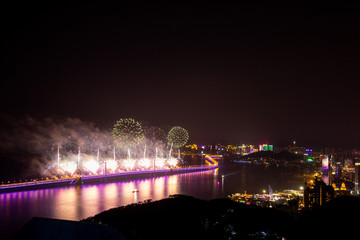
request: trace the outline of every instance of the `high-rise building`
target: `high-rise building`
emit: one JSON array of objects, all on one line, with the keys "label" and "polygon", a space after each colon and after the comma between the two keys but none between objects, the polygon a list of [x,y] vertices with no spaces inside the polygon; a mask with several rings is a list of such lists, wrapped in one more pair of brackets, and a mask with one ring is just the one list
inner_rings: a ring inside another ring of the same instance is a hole
[{"label": "high-rise building", "polygon": [[316,177],[315,178],[315,182],[314,180],[313,184],[309,184],[305,183],[304,194],[304,205],[305,209],[307,209],[319,207],[326,203],[328,201],[334,198],[334,188],[331,186],[327,185],[320,179]]},{"label": "high-rise building", "polygon": [[360,180],[360,162],[356,162],[358,163],[355,163],[355,173],[354,186],[355,184],[354,188],[355,194],[360,194],[360,188],[359,184]]},{"label": "high-rise building", "polygon": [[323,180],[327,186],[332,184],[332,170],[331,168],[333,160],[333,156],[324,155],[320,155],[321,156],[322,166],[322,170]]}]

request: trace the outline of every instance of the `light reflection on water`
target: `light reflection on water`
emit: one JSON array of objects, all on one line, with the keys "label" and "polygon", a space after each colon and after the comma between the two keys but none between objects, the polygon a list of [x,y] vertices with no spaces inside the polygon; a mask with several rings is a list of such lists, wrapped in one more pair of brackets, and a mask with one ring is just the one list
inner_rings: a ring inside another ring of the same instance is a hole
[{"label": "light reflection on water", "polygon": [[[57,188],[18,192],[0,194],[0,232],[6,231],[13,233],[34,216],[72,220],[80,220],[112,208],[150,199],[155,200],[159,200],[174,194],[186,194],[205,199],[213,198],[213,194],[208,195],[201,195],[203,191],[210,192],[214,190],[208,183],[214,181],[214,170],[194,173],[188,173],[137,180],[100,184]],[[199,188],[206,188],[200,191]],[[133,191],[137,188],[138,192]],[[196,182],[202,185],[194,184]]]},{"label": "light reflection on water", "polygon": [[[227,196],[227,194],[246,191],[250,193],[258,192],[266,188],[271,184],[274,190],[281,189],[292,188],[298,186],[303,183],[303,178],[294,182],[294,174],[290,173],[287,169],[277,169],[273,170],[260,167],[244,166],[222,168],[201,172],[189,173],[138,180],[100,184],[57,188],[18,192],[0,194],[0,235],[0,239],[11,235],[34,216],[72,220],[80,220],[112,208],[150,199],[154,201],[162,199],[174,194],[183,194],[205,199],[210,199]],[[220,178],[224,174],[229,175],[224,179]],[[136,188],[139,192],[133,192]],[[228,174],[236,172],[235,174]]]}]

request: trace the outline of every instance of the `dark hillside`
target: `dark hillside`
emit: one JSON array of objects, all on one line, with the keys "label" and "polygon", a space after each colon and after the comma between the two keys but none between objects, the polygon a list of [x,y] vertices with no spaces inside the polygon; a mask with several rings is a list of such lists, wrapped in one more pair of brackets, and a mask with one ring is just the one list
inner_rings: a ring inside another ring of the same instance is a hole
[{"label": "dark hillside", "polygon": [[150,202],[139,204],[133,204],[128,206],[116,208],[106,211],[95,216],[84,220],[90,222],[100,222],[117,228],[126,236],[130,239],[229,239],[229,237],[236,239],[247,237],[258,232],[265,232],[273,234],[284,235],[288,226],[292,221],[291,215],[276,210],[257,207],[250,207],[246,205],[234,202],[228,199],[218,199],[207,201],[181,195],[177,195],[170,198],[154,202]]},{"label": "dark hillside", "polygon": [[359,227],[360,205],[360,199],[355,197],[345,196],[339,197],[332,200],[320,208],[305,212],[302,213],[293,225],[291,239],[357,239],[358,237],[353,238],[357,232]]}]

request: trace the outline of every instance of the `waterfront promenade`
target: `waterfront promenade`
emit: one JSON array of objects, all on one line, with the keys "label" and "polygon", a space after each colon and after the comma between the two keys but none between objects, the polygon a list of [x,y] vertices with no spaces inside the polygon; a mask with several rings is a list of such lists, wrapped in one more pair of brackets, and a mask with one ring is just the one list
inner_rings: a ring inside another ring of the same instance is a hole
[{"label": "waterfront promenade", "polygon": [[133,179],[139,179],[146,178],[154,176],[161,176],[181,173],[201,171],[213,169],[218,167],[218,162],[214,160],[222,156],[220,155],[205,155],[205,166],[199,166],[181,167],[160,169],[146,170],[125,171],[116,173],[102,174],[79,176],[68,177],[51,179],[41,180],[33,180],[33,181],[5,184],[0,185],[0,193],[8,192],[29,190],[56,187],[73,185],[92,184],[107,182],[118,181]]}]

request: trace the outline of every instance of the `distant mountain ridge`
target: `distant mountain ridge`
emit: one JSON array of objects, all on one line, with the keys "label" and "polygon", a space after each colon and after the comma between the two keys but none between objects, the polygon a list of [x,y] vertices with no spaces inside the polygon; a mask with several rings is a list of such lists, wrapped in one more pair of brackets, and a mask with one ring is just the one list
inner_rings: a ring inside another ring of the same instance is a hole
[{"label": "distant mountain ridge", "polygon": [[239,157],[239,159],[245,159],[249,160],[262,158],[278,160],[287,160],[291,161],[294,160],[298,160],[303,159],[303,156],[301,155],[294,154],[287,151],[276,152],[270,151],[262,151],[258,152],[252,153],[251,154]]}]

